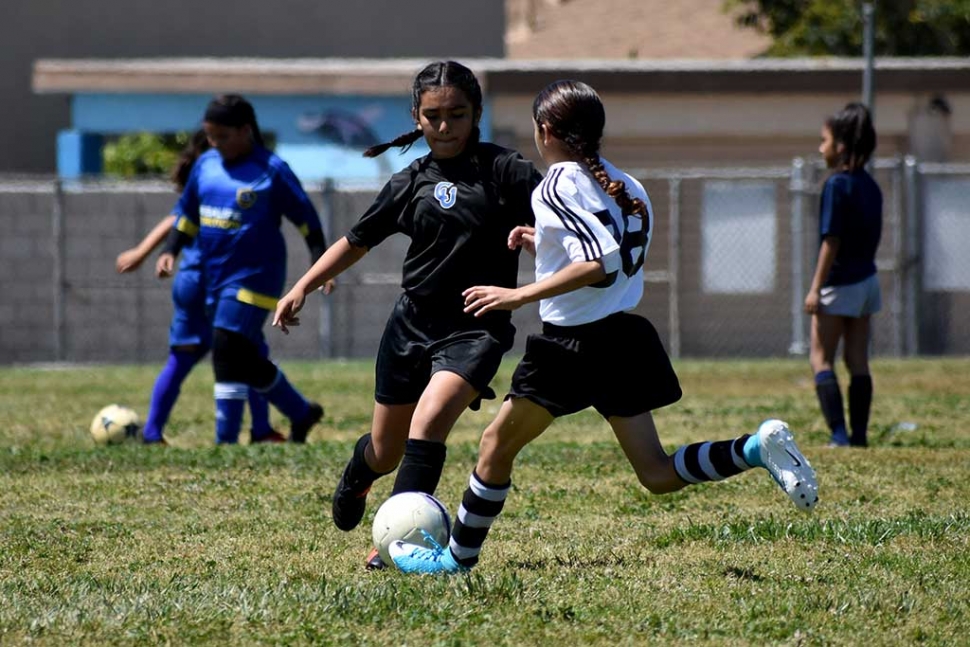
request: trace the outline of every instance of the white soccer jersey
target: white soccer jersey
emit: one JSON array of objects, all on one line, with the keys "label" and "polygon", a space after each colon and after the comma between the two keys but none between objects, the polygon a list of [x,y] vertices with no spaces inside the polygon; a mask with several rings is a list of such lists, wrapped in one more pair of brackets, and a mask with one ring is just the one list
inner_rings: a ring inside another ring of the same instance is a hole
[{"label": "white soccer jersey", "polygon": [[532,205],[536,220],[536,280],[541,281],[571,263],[602,259],[608,278],[600,284],[585,287],[540,301],[540,316],[543,322],[566,326],[579,325],[599,320],[617,312],[632,310],[640,301],[643,291],[643,264],[652,234],[653,212],[649,198],[643,187],[637,180],[621,171],[604,159],[602,163],[611,179],[624,181],[630,196],[641,199],[646,204],[649,217],[645,223],[639,215],[623,216],[615,200],[608,196],[582,165],[576,162],[562,162],[551,165],[545,178],[532,193]]}]

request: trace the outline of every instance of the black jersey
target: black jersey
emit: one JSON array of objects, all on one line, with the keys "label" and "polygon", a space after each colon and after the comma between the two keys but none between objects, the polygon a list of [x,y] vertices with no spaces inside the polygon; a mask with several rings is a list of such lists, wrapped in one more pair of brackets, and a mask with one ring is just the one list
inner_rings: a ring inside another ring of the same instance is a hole
[{"label": "black jersey", "polygon": [[534,166],[517,152],[488,143],[479,143],[456,158],[439,160],[426,155],[391,177],[374,202],[346,236],[352,245],[373,248],[392,234],[402,233],[412,238],[403,266],[402,288],[416,302],[458,313],[463,311],[463,290],[474,285],[491,285],[515,288],[517,283],[519,250],[508,250],[507,237],[516,225],[535,225],[530,195],[542,178]]}]

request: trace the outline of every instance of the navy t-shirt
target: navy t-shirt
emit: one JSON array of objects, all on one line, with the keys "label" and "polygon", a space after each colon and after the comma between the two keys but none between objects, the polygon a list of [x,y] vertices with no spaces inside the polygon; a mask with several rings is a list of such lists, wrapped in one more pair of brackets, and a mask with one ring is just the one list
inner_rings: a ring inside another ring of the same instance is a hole
[{"label": "navy t-shirt", "polygon": [[820,242],[830,236],[840,239],[840,245],[833,265],[824,285],[831,286],[857,283],[877,273],[875,259],[881,235],[882,223],[882,194],[877,184],[863,168],[852,172],[838,172],[831,175],[825,183],[822,193],[820,209]]}]

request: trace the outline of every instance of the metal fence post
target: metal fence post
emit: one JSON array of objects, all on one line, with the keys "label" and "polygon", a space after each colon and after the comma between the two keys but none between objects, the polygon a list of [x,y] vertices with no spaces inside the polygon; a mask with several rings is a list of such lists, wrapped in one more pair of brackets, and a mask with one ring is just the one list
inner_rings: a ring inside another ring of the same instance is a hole
[{"label": "metal fence post", "polygon": [[64,228],[64,197],[62,181],[58,178],[54,180],[53,191],[52,224],[52,303],[53,360],[59,362],[65,359],[65,347],[64,274],[65,245]]},{"label": "metal fence post", "polygon": [[671,358],[680,358],[681,346],[679,302],[680,233],[680,214],[681,182],[680,178],[670,178],[669,183],[669,224],[670,228],[669,241],[668,267],[669,291],[668,299],[669,321],[669,341]]},{"label": "metal fence post", "polygon": [[[318,346],[321,357],[326,358],[334,358],[333,327],[333,311],[330,298],[326,297],[320,299],[320,311],[318,331]],[[322,203],[321,224],[328,244],[332,244],[332,225],[335,212],[336,189],[332,179],[326,178],[321,187]]]},{"label": "metal fence post", "polygon": [[808,349],[806,338],[803,314],[804,284],[804,195],[807,189],[805,162],[803,158],[797,157],[792,160],[790,186],[790,217],[791,239],[790,259],[791,285],[791,341],[788,351],[790,355],[804,355]]},{"label": "metal fence post", "polygon": [[920,254],[920,214],[919,177],[917,160],[912,156],[906,156],[904,160],[904,178],[906,189],[906,206],[904,218],[899,235],[904,235],[905,241],[903,248],[904,259],[900,269],[903,276],[904,293],[903,304],[905,328],[905,355],[910,356],[918,355],[919,323],[918,317]]},{"label": "metal fence post", "polygon": [[893,258],[892,279],[893,291],[890,310],[892,318],[893,334],[893,357],[900,357],[904,355],[904,306],[903,291],[904,287],[903,270],[905,263],[903,224],[904,220],[902,202],[902,160],[897,157],[892,167],[890,177],[891,199],[889,204],[890,208],[890,225],[894,233],[893,238]]}]

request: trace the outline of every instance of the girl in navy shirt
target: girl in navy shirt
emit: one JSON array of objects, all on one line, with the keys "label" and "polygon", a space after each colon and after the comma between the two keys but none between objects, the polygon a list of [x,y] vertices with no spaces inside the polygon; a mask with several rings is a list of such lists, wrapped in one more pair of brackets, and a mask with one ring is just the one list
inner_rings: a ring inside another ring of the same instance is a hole
[{"label": "girl in navy shirt", "polygon": [[[865,168],[876,145],[876,136],[869,111],[861,103],[851,103],[827,120],[821,130],[822,142],[819,149],[828,167],[834,171],[824,184],[820,209],[820,249],[811,287],[805,299],[805,312],[812,316],[810,362],[822,411],[831,432],[830,446],[866,446],[868,425],[873,389],[868,360],[871,316],[881,308],[881,296],[875,260],[882,229],[882,193]],[[846,428],[842,397],[834,368],[835,354],[841,339],[844,347],[844,360],[851,377],[848,391],[851,438]]]}]

